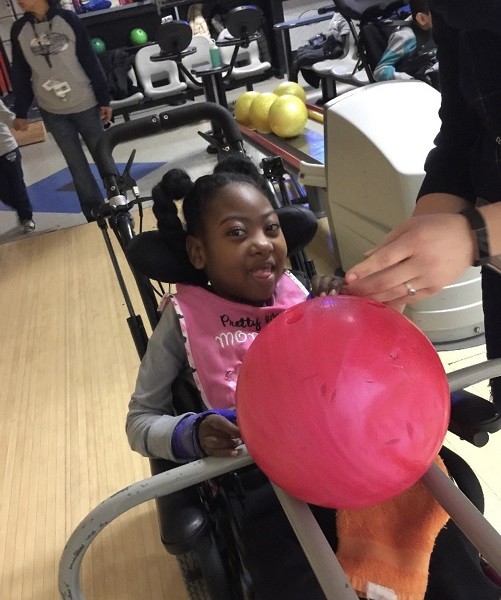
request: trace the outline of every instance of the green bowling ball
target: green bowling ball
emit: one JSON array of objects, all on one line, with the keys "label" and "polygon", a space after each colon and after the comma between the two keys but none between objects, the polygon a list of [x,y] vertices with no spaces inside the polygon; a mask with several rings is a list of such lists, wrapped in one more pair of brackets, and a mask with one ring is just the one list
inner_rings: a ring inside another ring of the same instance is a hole
[{"label": "green bowling ball", "polygon": [[144,30],[140,28],[134,28],[130,33],[130,40],[133,45],[140,45],[144,44],[148,42],[148,36]]},{"label": "green bowling ball", "polygon": [[104,42],[101,38],[93,37],[95,38],[91,38],[91,44],[95,52],[99,54],[102,53],[106,52],[106,46]]}]

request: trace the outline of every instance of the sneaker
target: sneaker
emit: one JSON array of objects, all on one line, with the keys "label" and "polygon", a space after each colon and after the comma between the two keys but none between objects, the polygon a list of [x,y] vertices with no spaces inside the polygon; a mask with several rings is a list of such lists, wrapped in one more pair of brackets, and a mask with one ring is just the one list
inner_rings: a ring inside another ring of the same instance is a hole
[{"label": "sneaker", "polygon": [[36,230],[36,226],[35,222],[31,219],[26,219],[22,221],[21,222],[21,226],[25,234],[26,233],[30,233]]}]

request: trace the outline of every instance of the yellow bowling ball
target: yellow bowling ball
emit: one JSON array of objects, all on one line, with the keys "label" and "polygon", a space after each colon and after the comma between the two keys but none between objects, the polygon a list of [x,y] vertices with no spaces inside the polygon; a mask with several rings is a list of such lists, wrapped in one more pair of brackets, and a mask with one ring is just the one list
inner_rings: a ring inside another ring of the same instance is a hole
[{"label": "yellow bowling ball", "polygon": [[268,116],[271,107],[278,98],[278,96],[270,92],[266,92],[258,95],[251,103],[249,111],[249,116],[252,126],[262,133],[270,133],[271,131]]},{"label": "yellow bowling ball", "polygon": [[237,122],[247,126],[251,125],[249,114],[250,106],[252,102],[259,94],[258,92],[254,91],[247,91],[239,96],[235,103],[234,110],[234,115]]},{"label": "yellow bowling ball", "polygon": [[286,95],[291,95],[296,96],[301,99],[303,103],[306,103],[306,94],[303,88],[297,83],[289,81],[285,81],[281,83],[277,86],[277,88],[272,92],[279,96]]},{"label": "yellow bowling ball", "polygon": [[278,136],[282,138],[288,138],[297,136],[303,131],[308,119],[308,113],[305,105],[298,97],[291,95],[282,95],[276,100],[271,107],[269,113],[269,122],[271,130]]}]

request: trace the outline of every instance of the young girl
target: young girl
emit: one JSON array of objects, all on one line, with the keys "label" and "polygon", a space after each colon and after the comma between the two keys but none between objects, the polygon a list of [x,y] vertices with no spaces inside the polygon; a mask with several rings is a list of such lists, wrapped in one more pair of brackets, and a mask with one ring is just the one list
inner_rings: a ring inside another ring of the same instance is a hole
[{"label": "young girl", "polygon": [[[127,418],[127,432],[132,448],[151,458],[164,458],[180,462],[206,456],[234,456],[241,441],[233,405],[239,367],[247,349],[263,327],[282,311],[307,298],[307,290],[292,276],[284,271],[287,249],[277,216],[268,198],[269,188],[255,167],[246,161],[233,159],[219,164],[214,174],[201,177],[193,184],[184,172],[170,171],[162,181],[163,197],[156,196],[154,209],[160,230],[177,249],[180,261],[193,269],[190,282],[198,275],[198,285],[177,285],[177,294],[170,296],[143,360]],[[311,507],[354,586],[365,597],[369,597],[369,584],[379,590],[383,584],[389,597],[397,597],[393,589],[406,590],[399,598],[444,599],[444,586],[455,591],[449,598],[467,598],[459,592],[461,584],[450,582],[450,572],[460,581],[462,571],[442,564],[457,549],[457,558],[465,573],[482,575],[452,527],[441,530],[430,565],[429,561],[435,538],[448,517],[420,483],[395,499],[363,511],[346,509],[338,512],[337,521],[332,510]],[[285,517],[272,495],[249,494],[246,487],[241,533],[246,551],[245,564],[251,572],[255,600],[326,600]],[[206,410],[174,416],[173,384],[180,379],[199,390]],[[329,276],[313,281],[313,294],[329,293],[339,287],[339,279]],[[186,230],[181,225],[174,200],[182,197]],[[483,581],[478,598],[492,598]],[[264,477],[253,490],[263,490],[267,484]],[[424,596],[430,567],[429,591]]]},{"label": "young girl", "polygon": [[[177,239],[179,258],[198,270],[200,285],[177,285],[177,293],[168,299],[162,317],[149,342],[147,352],[142,362],[127,418],[127,434],[132,448],[147,457],[183,461],[209,455],[222,457],[235,455],[241,442],[233,408],[238,371],[245,352],[263,327],[286,308],[304,300],[309,293],[294,276],[284,270],[287,248],[278,218],[267,196],[269,188],[255,166],[247,161],[231,159],[218,165],[214,174],[201,177],[193,184],[184,172],[175,169],[164,176],[163,185],[167,192],[160,207],[157,196],[154,209],[158,219],[159,230],[171,240]],[[206,410],[200,413],[188,413],[174,416],[172,385],[181,379],[199,390]],[[184,197],[183,208],[186,230],[179,219],[174,199]],[[322,291],[328,291],[335,277],[321,279]]]},{"label": "young girl", "polygon": [[[269,200],[270,190],[255,166],[241,158],[220,162],[212,175],[202,176],[193,185],[186,173],[175,169],[164,176],[161,186],[163,195],[156,188],[154,211],[157,217],[159,230],[177,250],[180,262],[193,270],[190,281],[198,275],[198,285],[177,285],[177,292],[169,297],[160,320],[151,337],[139,371],[136,387],[130,402],[126,428],[131,447],[145,456],[180,461],[192,460],[207,455],[221,457],[236,455],[241,439],[233,408],[236,383],[241,362],[252,341],[273,318],[288,307],[304,300],[309,293],[285,268],[287,248],[278,218]],[[261,493],[257,505],[246,496],[242,532],[248,557],[246,564],[252,576],[255,599],[324,600],[320,587],[273,493],[270,489],[269,500],[263,507]],[[180,381],[200,391],[206,411],[175,415],[173,388]],[[315,280],[315,291],[326,294],[338,282],[338,278],[326,277]],[[183,208],[186,229],[181,225],[174,200],[184,197]],[[258,486],[269,485],[263,477]]]}]

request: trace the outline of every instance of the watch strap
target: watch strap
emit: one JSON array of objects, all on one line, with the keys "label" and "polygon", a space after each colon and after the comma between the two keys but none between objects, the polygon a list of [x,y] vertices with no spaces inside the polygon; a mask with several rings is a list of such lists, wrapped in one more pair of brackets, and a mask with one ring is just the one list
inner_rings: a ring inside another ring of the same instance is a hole
[{"label": "watch strap", "polygon": [[491,259],[487,229],[485,221],[480,211],[472,205],[459,213],[466,218],[472,231],[474,232],[476,240],[478,252],[478,259],[474,262],[474,266],[481,266],[487,264]]}]

